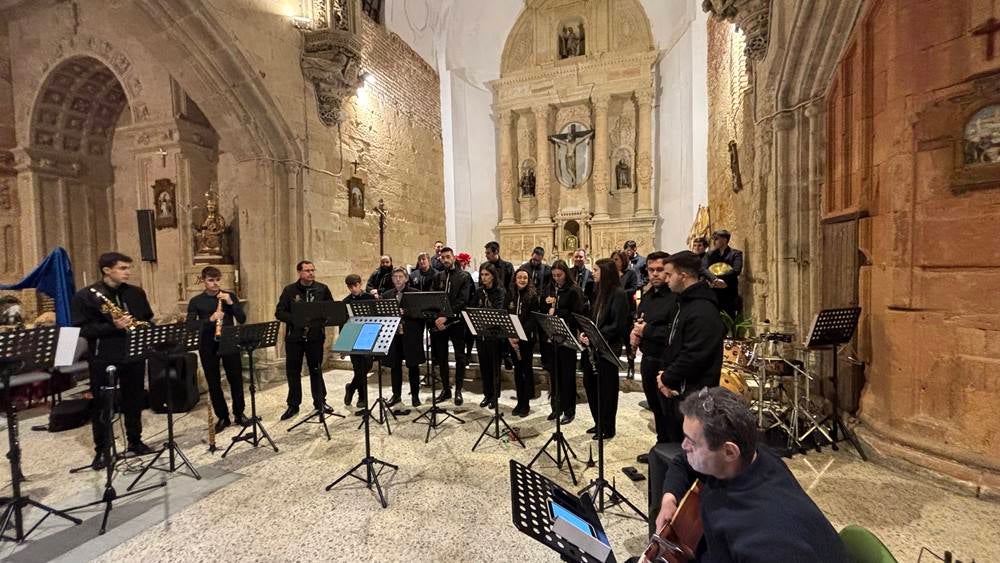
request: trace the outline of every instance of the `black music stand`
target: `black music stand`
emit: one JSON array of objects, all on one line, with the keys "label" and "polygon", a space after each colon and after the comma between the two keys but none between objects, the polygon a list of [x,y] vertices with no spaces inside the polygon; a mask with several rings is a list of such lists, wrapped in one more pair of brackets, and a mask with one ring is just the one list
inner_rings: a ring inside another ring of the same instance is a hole
[{"label": "black music stand", "polygon": [[581,490],[580,495],[593,489],[591,496],[596,502],[596,512],[603,512],[605,508],[605,490],[609,490],[611,494],[607,504],[609,508],[623,502],[645,520],[647,516],[631,502],[610,483],[606,481],[604,470],[605,466],[603,425],[602,416],[603,407],[601,395],[600,371],[598,367],[599,356],[604,358],[620,370],[622,366],[620,360],[614,353],[596,325],[589,317],[574,313],[574,317],[578,322],[582,331],[587,337],[590,343],[589,352],[597,382],[596,386],[597,392],[596,400],[598,404],[598,418],[596,422],[598,441],[598,475],[588,486]]},{"label": "black music stand", "polygon": [[[348,324],[369,325],[379,326],[377,335],[373,342],[360,342],[359,332],[343,330],[333,348],[338,351],[349,349],[353,353],[366,356],[383,357],[387,355],[400,322],[400,317],[378,316],[365,317],[355,316],[348,320]],[[340,482],[349,476],[353,477],[364,483],[369,490],[374,485],[382,507],[386,508],[388,504],[379,482],[379,475],[388,467],[398,472],[398,466],[376,458],[371,454],[370,433],[370,421],[372,409],[366,409],[361,412],[365,438],[365,458],[324,488],[329,491]],[[365,478],[354,473],[363,467],[365,468]]]},{"label": "black music stand", "polygon": [[238,442],[246,442],[257,448],[262,440],[266,439],[275,452],[279,451],[271,437],[263,425],[261,419],[257,414],[255,397],[256,387],[256,376],[254,362],[254,350],[276,346],[280,324],[278,320],[269,322],[243,325],[223,326],[219,350],[220,355],[225,355],[237,351],[247,352],[250,381],[249,385],[251,408],[251,424],[243,426],[240,432],[232,438],[232,442],[221,455],[223,459]]},{"label": "black music stand", "polygon": [[[550,379],[550,391],[556,401],[560,401],[560,407],[556,417],[556,427],[554,432],[528,465],[530,469],[543,454],[553,461],[561,471],[563,461],[565,461],[570,473],[573,484],[578,484],[570,459],[570,455],[574,459],[579,459],[573,451],[561,431],[560,416],[566,405],[562,405],[558,390],[558,348],[562,346],[576,351],[582,351],[582,347],[574,337],[563,319],[557,316],[533,312],[540,327],[553,344],[552,369]],[[556,456],[554,457],[546,451],[553,442],[556,446]]]},{"label": "black music stand", "polygon": [[[400,305],[393,299],[388,300],[382,299],[372,299],[349,303],[347,307],[350,317],[358,316],[369,317],[400,317]],[[388,401],[383,396],[383,370],[382,357],[377,357],[378,367],[377,375],[378,389],[378,397],[376,401],[367,405],[367,409],[380,425],[384,424],[389,435],[391,435],[391,427],[389,421],[390,415],[394,420],[398,420],[395,414],[388,405]],[[374,415],[374,408],[379,408],[378,415]],[[364,421],[357,427],[360,429]]]},{"label": "black music stand", "polygon": [[[128,331],[127,338],[128,358],[137,359],[157,358],[165,367],[166,402],[168,439],[164,444],[146,464],[126,490],[131,491],[147,472],[151,469],[172,473],[181,467],[187,467],[193,477],[200,480],[201,476],[174,440],[173,421],[172,387],[171,376],[174,370],[170,362],[171,356],[181,355],[190,349],[197,349],[199,339],[190,337],[190,332],[198,333],[198,328],[194,328],[185,323],[173,323],[164,325],[156,325],[145,328],[139,328]],[[169,458],[169,468],[155,466],[156,462],[166,452]],[[175,457],[180,457],[182,463],[178,465]]]},{"label": "black music stand", "polygon": [[[423,318],[432,326],[438,316],[453,317],[447,293],[443,292],[405,292],[401,301],[401,308],[407,310],[410,315]],[[438,406],[436,390],[436,379],[433,373],[434,358],[431,354],[430,345],[428,341],[427,358],[427,364],[428,375],[431,380],[431,407],[422,413],[411,422],[416,423],[423,418],[427,418],[428,427],[425,439],[425,443],[429,442],[431,431],[446,422],[449,417],[464,425],[464,420],[443,408]],[[438,367],[443,370],[443,365]],[[438,418],[440,414],[442,418]]]},{"label": "black music stand", "polygon": [[[49,515],[55,515],[77,524],[82,522],[63,511],[48,506],[21,494],[21,483],[24,479],[21,467],[21,451],[19,442],[17,412],[10,394],[11,388],[49,379],[51,374],[44,371],[14,375],[21,371],[53,367],[58,339],[59,327],[42,327],[28,330],[0,333],[0,387],[4,392],[3,401],[6,412],[9,443],[8,457],[10,461],[12,494],[0,520],[0,541],[7,540],[22,543]],[[44,512],[43,516],[25,533],[23,511],[27,506],[32,506]],[[12,526],[14,530],[14,536],[7,535],[7,529]]]},{"label": "black music stand", "polygon": [[[525,444],[515,430],[508,425],[499,409],[500,381],[500,370],[501,360],[499,351],[502,350],[501,344],[509,338],[517,338],[521,340],[528,340],[526,335],[517,316],[500,309],[474,308],[467,308],[462,315],[472,334],[487,340],[495,340],[498,344],[498,350],[495,356],[494,387],[498,397],[490,397],[494,407],[494,413],[492,417],[487,423],[479,437],[473,446],[472,451],[476,449],[484,437],[488,435],[499,441],[506,435],[524,448]],[[495,428],[495,434],[487,434],[492,424]],[[500,429],[501,424],[505,427],[502,433]]]},{"label": "black music stand", "polygon": [[837,441],[838,427],[855,448],[864,462],[868,459],[857,438],[842,420],[839,399],[838,358],[840,347],[850,342],[856,330],[861,311],[860,307],[841,308],[821,310],[814,319],[806,345],[808,349],[823,350],[832,350],[833,354],[832,381],[833,389],[831,423],[831,445],[834,450],[838,450]]},{"label": "black music stand", "polygon": [[[512,459],[510,463],[511,497],[511,512],[514,525],[519,531],[541,543],[559,554],[562,561],[585,563],[615,563],[616,559],[609,546],[608,538],[594,509],[593,502],[585,492],[579,499],[549,479]],[[555,523],[550,510],[550,501],[560,505],[592,527],[594,535],[586,540],[592,551],[596,541],[603,544],[607,551],[606,557],[602,560],[590,554],[568,538],[561,536],[554,528]]]},{"label": "black music stand", "polygon": [[[317,302],[296,302],[291,305],[292,325],[304,327],[303,338],[308,341],[310,331],[322,333],[325,326],[342,326],[347,319],[347,311],[344,303],[336,301],[321,301]],[[316,410],[288,428],[287,433],[306,423],[314,423],[322,425],[328,441],[331,439],[326,420],[327,415],[342,418],[346,417],[336,412],[328,404],[324,403],[323,407]],[[302,377],[300,372],[296,377]],[[319,421],[312,421],[317,417]]]}]

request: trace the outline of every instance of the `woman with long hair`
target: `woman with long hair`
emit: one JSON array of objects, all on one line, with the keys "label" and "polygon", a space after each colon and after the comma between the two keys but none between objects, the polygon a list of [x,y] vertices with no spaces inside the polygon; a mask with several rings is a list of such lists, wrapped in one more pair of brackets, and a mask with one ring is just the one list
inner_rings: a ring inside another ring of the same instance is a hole
[{"label": "woman with long hair", "polygon": [[[499,374],[497,366],[501,343],[493,339],[486,339],[480,336],[476,338],[480,372],[482,379],[483,392],[485,396],[479,407],[495,408],[499,396],[500,388]],[[479,268],[479,283],[473,303],[476,308],[497,309],[503,310],[504,305],[505,293],[500,284],[497,270],[490,262],[483,262]]]},{"label": "woman with long hair", "polygon": [[620,278],[621,285],[630,301],[634,300],[635,293],[640,288],[638,275],[636,271],[632,269],[628,256],[619,250],[614,250],[609,258],[613,261]]},{"label": "woman with long hair", "polygon": [[[572,314],[583,314],[585,301],[582,291],[577,287],[571,275],[569,265],[563,260],[556,260],[552,265],[551,271],[552,283],[547,287],[543,296],[541,307],[546,314],[561,317],[566,323],[572,334],[579,333],[578,323]],[[576,385],[575,378],[577,354],[575,350],[559,345],[550,366],[550,391],[552,411],[547,420],[553,420],[562,414],[561,424],[569,424],[574,420],[576,404]]]},{"label": "woman with long hair", "polygon": [[[596,425],[586,432],[594,434],[594,440],[602,436],[606,439],[614,437],[616,430],[616,419],[619,391],[618,363],[597,354],[585,334],[581,334],[580,341],[590,350],[582,356],[582,368],[589,407]],[[611,259],[601,259],[596,262],[593,275],[596,286],[595,297],[591,312],[591,318],[616,357],[620,355],[626,330],[632,322],[625,292],[621,286],[618,269]],[[596,362],[596,375],[594,367]]]},{"label": "woman with long hair", "polygon": [[533,284],[530,271],[522,267],[515,272],[507,297],[507,312],[518,317],[528,339],[524,341],[513,337],[509,341],[514,354],[514,377],[517,400],[517,404],[512,414],[521,417],[527,416],[530,411],[530,400],[534,397],[535,387],[532,356],[536,337],[537,325],[532,313],[539,311],[539,295]]}]

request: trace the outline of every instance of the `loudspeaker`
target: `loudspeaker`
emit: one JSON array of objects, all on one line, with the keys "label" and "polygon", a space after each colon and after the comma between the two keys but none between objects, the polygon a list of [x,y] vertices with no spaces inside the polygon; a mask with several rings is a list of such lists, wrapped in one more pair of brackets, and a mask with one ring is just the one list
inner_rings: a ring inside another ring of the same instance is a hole
[{"label": "loudspeaker", "polygon": [[138,229],[140,248],[141,260],[153,262],[157,261],[154,211],[146,209],[137,210]]},{"label": "loudspeaker", "polygon": [[[178,356],[170,358],[170,364],[175,376],[170,380],[171,406],[172,413],[189,412],[200,400],[197,384],[197,353],[187,353],[182,356]],[[149,375],[149,406],[153,411],[161,414],[167,412],[167,379],[164,372],[164,364],[156,358],[150,358],[148,363]]]}]

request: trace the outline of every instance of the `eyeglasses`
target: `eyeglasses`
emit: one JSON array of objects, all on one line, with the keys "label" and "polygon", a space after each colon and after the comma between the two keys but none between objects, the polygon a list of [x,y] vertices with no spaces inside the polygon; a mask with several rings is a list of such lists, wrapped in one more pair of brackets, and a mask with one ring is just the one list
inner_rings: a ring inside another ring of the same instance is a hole
[{"label": "eyeglasses", "polygon": [[703,408],[706,414],[711,414],[714,410],[715,406],[713,396],[709,393],[708,388],[704,388],[699,392],[698,396],[702,401]]}]

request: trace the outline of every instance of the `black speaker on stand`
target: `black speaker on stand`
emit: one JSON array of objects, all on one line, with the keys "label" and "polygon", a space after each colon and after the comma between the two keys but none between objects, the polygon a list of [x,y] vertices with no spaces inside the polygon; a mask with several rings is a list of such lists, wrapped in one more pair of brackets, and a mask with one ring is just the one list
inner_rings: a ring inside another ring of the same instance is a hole
[{"label": "black speaker on stand", "polygon": [[141,259],[142,261],[157,262],[155,222],[154,211],[147,209],[141,209],[137,211],[137,217]]}]

